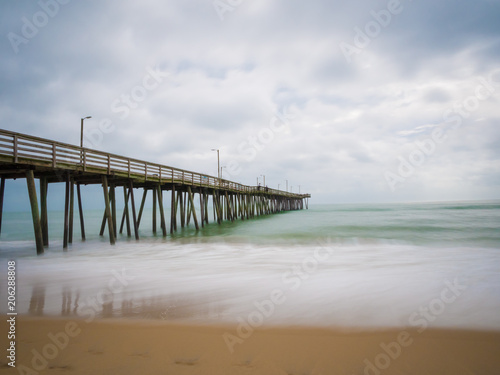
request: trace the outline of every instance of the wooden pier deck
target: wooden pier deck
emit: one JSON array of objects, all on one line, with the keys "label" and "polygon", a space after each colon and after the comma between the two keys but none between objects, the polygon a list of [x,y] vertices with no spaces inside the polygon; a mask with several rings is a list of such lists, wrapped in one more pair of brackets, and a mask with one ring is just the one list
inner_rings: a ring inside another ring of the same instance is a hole
[{"label": "wooden pier deck", "polygon": [[[224,220],[250,219],[259,215],[266,215],[284,211],[308,208],[309,194],[299,194],[258,186],[248,186],[212,176],[72,145],[55,141],[0,129],[0,236],[1,232],[3,205],[6,179],[26,178],[32,214],[37,254],[42,254],[49,243],[47,205],[47,192],[50,183],[65,182],[65,198],[63,241],[64,250],[73,242],[73,233],[75,195],[76,191],[82,239],[85,240],[84,213],[82,207],[82,185],[102,184],[105,205],[100,235],[103,235],[107,225],[110,243],[114,245],[118,232],[122,233],[126,226],[127,235],[139,239],[139,230],[147,194],[151,192],[153,200],[153,233],[157,232],[157,214],[159,214],[159,226],[163,236],[167,236],[166,213],[164,208],[166,191],[170,191],[170,234],[174,233],[178,227],[185,227],[192,221],[197,230],[209,222],[209,201],[211,197],[214,221],[220,224]],[[118,196],[117,188],[123,188],[124,209],[119,223],[116,203]],[[143,188],[143,193],[140,205],[137,211],[134,188]],[[40,205],[37,197],[35,178],[40,180]],[[196,193],[199,197],[198,213],[195,204]]]}]

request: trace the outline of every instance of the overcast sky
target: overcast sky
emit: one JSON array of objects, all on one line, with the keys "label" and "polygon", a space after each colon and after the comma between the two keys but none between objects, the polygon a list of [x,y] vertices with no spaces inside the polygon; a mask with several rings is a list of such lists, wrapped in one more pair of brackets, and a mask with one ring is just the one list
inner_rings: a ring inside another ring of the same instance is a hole
[{"label": "overcast sky", "polygon": [[314,203],[418,201],[500,198],[500,2],[495,0],[308,1],[290,0],[153,0],[133,1],[53,0],[29,1],[5,0],[0,3],[1,30],[0,57],[0,128],[79,145],[81,116],[93,116],[87,122],[84,146],[217,176],[217,154],[210,149],[220,149],[223,177],[246,184],[257,184],[257,177],[265,174],[268,187],[284,189],[288,179],[289,190],[312,193]]}]

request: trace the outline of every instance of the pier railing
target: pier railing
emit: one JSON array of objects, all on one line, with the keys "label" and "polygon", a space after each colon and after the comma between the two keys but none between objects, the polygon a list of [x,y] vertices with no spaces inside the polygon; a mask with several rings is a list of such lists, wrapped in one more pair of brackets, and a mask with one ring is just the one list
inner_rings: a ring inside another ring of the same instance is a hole
[{"label": "pier railing", "polygon": [[161,183],[172,183],[204,187],[218,188],[245,193],[263,193],[298,198],[310,197],[310,194],[297,194],[259,186],[250,186],[200,173],[126,157],[96,150],[23,134],[0,129],[0,162],[35,165],[55,169],[68,169],[91,173],[112,175],[144,181],[155,181]]}]

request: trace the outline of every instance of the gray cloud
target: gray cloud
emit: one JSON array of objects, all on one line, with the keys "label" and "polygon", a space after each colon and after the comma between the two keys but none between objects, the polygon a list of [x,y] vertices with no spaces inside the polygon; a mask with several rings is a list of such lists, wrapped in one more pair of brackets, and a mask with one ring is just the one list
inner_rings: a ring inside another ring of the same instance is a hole
[{"label": "gray cloud", "polygon": [[[92,114],[93,118],[85,123],[90,135],[86,142],[104,150],[216,175],[213,148],[220,148],[223,166],[235,161],[241,168],[231,178],[252,185],[264,173],[269,186],[284,188],[284,181],[314,193],[319,201],[391,201],[447,198],[445,191],[454,191],[453,198],[472,199],[498,197],[498,109],[500,82],[494,83],[492,94],[472,111],[460,115],[457,108],[475,94],[481,78],[499,69],[500,5],[497,1],[400,1],[402,9],[349,63],[339,46],[342,42],[353,43],[357,28],[363,29],[374,18],[373,13],[387,9],[388,1],[244,1],[221,19],[210,1],[169,1],[149,0],[138,3],[114,1],[59,2],[56,14],[15,51],[9,38],[11,32],[21,36],[25,19],[33,23],[33,16],[44,9],[36,1],[3,2],[0,6],[0,71],[0,127],[77,144],[79,140],[79,119]],[[399,157],[408,158],[418,141],[426,140],[436,127],[450,128],[450,115],[461,116],[461,124],[394,193],[384,180],[384,172],[397,170]],[[154,88],[140,91],[151,69],[167,74]],[[276,115],[286,110],[293,114],[283,129],[275,131]],[[112,132],[96,135],[105,121],[112,123]],[[131,100],[128,110],[122,110],[126,96]],[[54,4],[56,0],[43,0],[42,4]]]}]

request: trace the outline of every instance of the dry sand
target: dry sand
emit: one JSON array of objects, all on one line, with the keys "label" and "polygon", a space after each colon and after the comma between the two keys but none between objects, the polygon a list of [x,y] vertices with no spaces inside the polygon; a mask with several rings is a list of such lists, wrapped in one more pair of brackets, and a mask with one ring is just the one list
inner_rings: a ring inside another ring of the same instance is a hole
[{"label": "dry sand", "polygon": [[8,345],[7,333],[9,328],[5,318],[0,325],[2,356],[0,360],[0,374],[205,374],[275,374],[292,375],[335,374],[440,374],[488,374],[495,375],[500,374],[500,332],[489,332],[428,329],[420,333],[415,330],[394,329],[377,331],[294,327],[284,328],[261,328],[234,345],[234,353],[230,351],[223,337],[239,338],[234,326],[200,326],[159,321],[99,320],[88,323],[82,320],[31,318],[20,316],[16,323],[16,368],[10,368],[6,356]]}]

